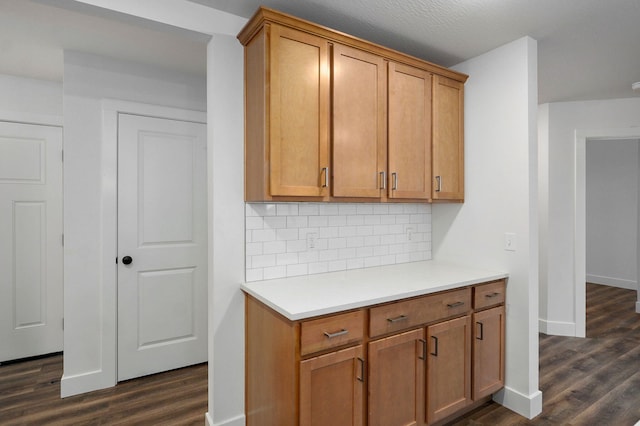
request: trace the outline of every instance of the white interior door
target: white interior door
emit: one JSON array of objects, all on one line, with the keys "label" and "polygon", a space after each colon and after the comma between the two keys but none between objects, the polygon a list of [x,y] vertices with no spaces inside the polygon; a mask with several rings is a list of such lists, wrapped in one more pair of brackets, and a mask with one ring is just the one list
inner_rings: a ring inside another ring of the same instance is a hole
[{"label": "white interior door", "polygon": [[123,114],[119,114],[118,123],[118,381],[207,361],[207,254],[206,135],[205,124]]},{"label": "white interior door", "polygon": [[56,127],[0,122],[0,362],[61,351],[63,346],[63,295],[62,196],[62,129]]}]

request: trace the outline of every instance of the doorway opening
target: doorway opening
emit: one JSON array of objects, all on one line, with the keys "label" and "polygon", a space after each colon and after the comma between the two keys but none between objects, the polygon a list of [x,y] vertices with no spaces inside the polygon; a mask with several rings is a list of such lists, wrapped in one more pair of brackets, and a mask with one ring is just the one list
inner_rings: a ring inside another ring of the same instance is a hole
[{"label": "doorway opening", "polygon": [[[574,262],[574,296],[576,336],[586,337],[586,292],[587,270],[587,144],[591,141],[599,141],[603,143],[616,143],[616,141],[631,140],[640,140],[640,129],[627,128],[629,129],[604,129],[588,131],[576,130],[575,149],[576,154],[575,173],[575,196],[574,205],[575,221],[574,244],[575,251]],[[638,275],[638,241],[638,214],[636,213],[636,229],[635,236],[636,254],[634,264],[636,282]],[[636,305],[636,312],[640,313],[640,289],[636,283],[637,300]],[[636,200],[636,212],[638,209]],[[615,208],[613,205],[608,207]]]}]

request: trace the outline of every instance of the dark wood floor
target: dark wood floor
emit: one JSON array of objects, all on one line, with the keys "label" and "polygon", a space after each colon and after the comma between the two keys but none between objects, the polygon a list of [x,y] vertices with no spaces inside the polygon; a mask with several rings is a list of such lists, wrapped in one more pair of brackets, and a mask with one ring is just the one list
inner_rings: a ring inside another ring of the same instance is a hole
[{"label": "dark wood floor", "polygon": [[640,420],[640,314],[635,313],[636,291],[591,284],[587,284],[587,339],[540,335],[540,388],[543,393],[543,412],[533,420],[528,420],[495,403],[489,403],[454,423],[455,426],[546,425],[631,426]]},{"label": "dark wood floor", "polygon": [[[528,420],[495,403],[489,403],[455,422],[455,426],[571,425],[608,426],[630,426],[640,419],[640,315],[635,313],[636,291],[589,284],[587,288],[587,339],[540,335],[540,387],[543,392],[543,413],[532,421]],[[205,364],[124,382],[112,388],[63,399],[59,399],[62,356],[58,356],[0,366],[0,425],[202,425],[207,407],[207,368]]]},{"label": "dark wood floor", "polygon": [[55,356],[0,366],[0,425],[38,425],[195,425],[202,426],[205,421],[204,416],[207,410],[208,389],[207,384],[207,365],[203,364],[123,382],[114,387],[81,395],[60,399],[60,380],[62,373],[62,355]]}]

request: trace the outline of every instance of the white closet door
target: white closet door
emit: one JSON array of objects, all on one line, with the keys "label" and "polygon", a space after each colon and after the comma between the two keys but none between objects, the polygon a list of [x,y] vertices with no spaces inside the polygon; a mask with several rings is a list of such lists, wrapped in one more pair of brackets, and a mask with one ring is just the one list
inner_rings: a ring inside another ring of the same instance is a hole
[{"label": "white closet door", "polygon": [[118,126],[118,381],[207,361],[207,259],[206,124],[120,114]]},{"label": "white closet door", "polygon": [[0,362],[61,351],[63,346],[63,307],[62,184],[62,129],[57,127],[0,122]]}]

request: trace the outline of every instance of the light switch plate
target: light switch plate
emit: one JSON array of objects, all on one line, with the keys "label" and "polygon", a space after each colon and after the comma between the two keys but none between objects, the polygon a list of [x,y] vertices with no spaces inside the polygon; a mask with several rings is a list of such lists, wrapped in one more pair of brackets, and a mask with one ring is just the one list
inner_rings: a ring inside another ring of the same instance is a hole
[{"label": "light switch plate", "polygon": [[516,234],[514,233],[505,233],[504,236],[504,250],[509,251],[516,251]]}]

